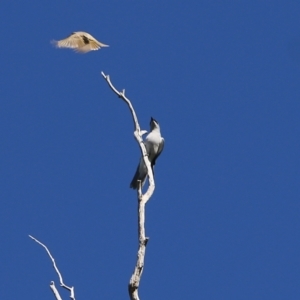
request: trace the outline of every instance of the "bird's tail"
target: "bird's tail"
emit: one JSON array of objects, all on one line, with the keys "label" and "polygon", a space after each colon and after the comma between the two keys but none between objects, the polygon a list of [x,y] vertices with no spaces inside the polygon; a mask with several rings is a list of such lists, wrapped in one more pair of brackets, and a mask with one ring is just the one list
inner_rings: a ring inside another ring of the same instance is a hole
[{"label": "bird's tail", "polygon": [[58,47],[58,41],[54,40],[51,40],[50,42],[54,47]]},{"label": "bird's tail", "polygon": [[100,48],[103,47],[109,47],[109,45],[101,43],[102,42],[97,41],[97,42],[94,43],[97,44]]},{"label": "bird's tail", "polygon": [[141,181],[142,185],[143,186],[146,180],[147,174],[147,168],[144,163],[143,158],[141,158],[141,160],[138,166],[134,176],[130,184],[130,188],[137,189],[138,187],[138,181]]}]

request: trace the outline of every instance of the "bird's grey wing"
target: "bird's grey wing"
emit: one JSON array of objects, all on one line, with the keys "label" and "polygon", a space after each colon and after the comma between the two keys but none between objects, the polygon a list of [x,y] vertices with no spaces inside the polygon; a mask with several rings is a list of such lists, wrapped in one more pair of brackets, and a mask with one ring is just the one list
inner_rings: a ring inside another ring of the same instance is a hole
[{"label": "bird's grey wing", "polygon": [[145,164],[144,163],[143,157],[141,157],[140,162],[137,168],[134,176],[130,184],[130,188],[137,189],[138,187],[138,180],[140,180],[142,184],[142,186],[144,185],[147,175],[147,168]]},{"label": "bird's grey wing", "polygon": [[159,145],[158,150],[156,154],[151,163],[152,171],[153,169],[154,164],[155,166],[156,160],[159,156],[163,150],[164,148],[164,137],[163,139],[162,137],[161,142]]}]

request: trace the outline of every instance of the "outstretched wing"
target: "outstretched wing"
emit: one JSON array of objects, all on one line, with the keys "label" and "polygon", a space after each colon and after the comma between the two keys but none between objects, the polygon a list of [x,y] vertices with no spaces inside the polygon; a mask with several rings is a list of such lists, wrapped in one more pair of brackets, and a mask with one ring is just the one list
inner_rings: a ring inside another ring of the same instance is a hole
[{"label": "outstretched wing", "polygon": [[92,36],[89,34],[85,32],[73,32],[70,36],[62,40],[58,41],[53,41],[54,44],[59,48],[69,48],[73,49],[78,52],[84,53],[88,52],[92,50],[97,50],[101,48],[102,47],[108,47],[108,45],[102,43],[97,40]]},{"label": "outstretched wing", "polygon": [[56,46],[59,48],[70,48],[75,49],[81,47],[82,47],[86,44],[82,38],[76,33],[72,33],[71,35],[64,39],[63,40],[55,41]]}]

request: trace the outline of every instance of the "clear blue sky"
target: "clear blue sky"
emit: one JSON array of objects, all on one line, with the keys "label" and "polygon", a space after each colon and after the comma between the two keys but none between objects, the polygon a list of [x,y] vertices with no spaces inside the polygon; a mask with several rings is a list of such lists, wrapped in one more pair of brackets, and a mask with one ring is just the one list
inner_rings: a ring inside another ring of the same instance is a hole
[{"label": "clear blue sky", "polygon": [[[300,299],[300,247],[299,162],[300,58],[300,1],[111,1],[14,1],[2,0],[0,13],[2,44],[1,50],[0,169],[0,217],[1,299],[54,299],[48,286],[51,280],[58,281],[45,250],[28,238],[29,233],[47,244],[55,258],[67,284],[75,286],[77,299],[128,299],[127,286],[136,260],[137,240],[136,193],[128,188],[141,154],[133,137],[133,125],[128,109],[112,92],[100,75],[101,70],[109,74],[117,88],[124,89],[134,105],[143,129],[148,129],[151,115],[159,121],[165,141],[165,148],[156,165],[156,191],[147,207],[146,232],[150,239],[147,249],[145,269],[140,286],[140,300],[161,299],[249,300],[258,299]],[[62,39],[74,31],[86,31],[111,47],[82,55],[63,49],[56,49],[49,43],[53,39]],[[64,299],[68,299],[68,294],[63,292]]]}]

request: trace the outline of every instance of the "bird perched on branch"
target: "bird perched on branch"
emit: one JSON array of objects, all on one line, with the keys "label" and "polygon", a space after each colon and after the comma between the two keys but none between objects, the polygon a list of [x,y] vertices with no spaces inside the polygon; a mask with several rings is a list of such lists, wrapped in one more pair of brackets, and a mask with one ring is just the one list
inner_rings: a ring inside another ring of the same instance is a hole
[{"label": "bird perched on branch", "polygon": [[[151,117],[150,124],[150,132],[145,139],[144,143],[148,156],[148,158],[151,164],[152,171],[154,172],[154,166],[156,162],[157,159],[163,150],[164,146],[164,138],[162,138],[160,130],[160,127],[157,121]],[[145,165],[143,157],[141,157],[140,162],[138,166],[135,174],[131,182],[130,187],[130,188],[137,189],[138,187],[138,181],[140,180],[143,186],[146,180],[148,173],[146,165]]]},{"label": "bird perched on branch", "polygon": [[58,48],[71,48],[77,52],[84,53],[86,53],[93,50],[98,50],[103,47],[109,47],[109,45],[104,44],[95,39],[93,36],[88,33],[84,32],[73,32],[70,36],[62,40],[58,41],[52,41],[53,44]]}]

